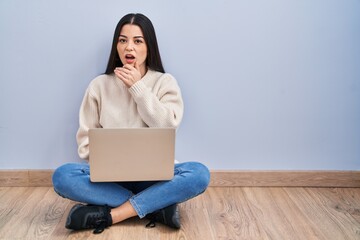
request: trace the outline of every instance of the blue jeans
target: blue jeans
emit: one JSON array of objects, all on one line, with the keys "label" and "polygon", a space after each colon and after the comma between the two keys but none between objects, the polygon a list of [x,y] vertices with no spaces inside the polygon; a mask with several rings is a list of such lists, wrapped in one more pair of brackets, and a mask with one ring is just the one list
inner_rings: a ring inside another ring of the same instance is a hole
[{"label": "blue jeans", "polygon": [[206,190],[210,180],[210,174],[208,168],[197,162],[186,162],[184,163],[175,164],[173,179],[168,181],[128,182],[97,182],[95,183],[90,181],[89,165],[86,163],[70,163],[63,165],[56,169],[52,177],[54,189],[60,196],[76,201],[96,205],[107,205],[111,207],[116,207],[121,205],[127,201],[131,203],[140,218],[142,218],[148,214],[173,204],[183,202],[200,194]]}]

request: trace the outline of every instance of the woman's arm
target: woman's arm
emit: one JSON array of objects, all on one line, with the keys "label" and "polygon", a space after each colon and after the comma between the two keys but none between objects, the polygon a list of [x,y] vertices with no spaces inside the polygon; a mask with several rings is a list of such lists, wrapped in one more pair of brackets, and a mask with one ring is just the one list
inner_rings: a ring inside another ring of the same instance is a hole
[{"label": "woman's arm", "polygon": [[178,127],[182,119],[184,109],[183,102],[180,89],[175,79],[169,74],[163,74],[156,84],[160,84],[156,93],[156,94],[152,92],[150,88],[142,81],[138,81],[129,88],[130,93],[137,104],[137,109],[143,120],[149,127]]},{"label": "woman's arm", "polygon": [[94,93],[89,86],[86,92],[81,105],[79,115],[79,128],[76,137],[78,145],[78,153],[80,157],[84,159],[88,159],[89,155],[89,145],[88,130],[91,128],[100,128],[101,126],[99,122],[99,107],[97,99]]}]

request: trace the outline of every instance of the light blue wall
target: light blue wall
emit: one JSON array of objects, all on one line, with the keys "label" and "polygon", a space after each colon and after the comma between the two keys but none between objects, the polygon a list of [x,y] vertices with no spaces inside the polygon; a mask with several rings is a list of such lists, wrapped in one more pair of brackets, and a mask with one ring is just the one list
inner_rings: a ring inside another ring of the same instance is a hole
[{"label": "light blue wall", "polygon": [[78,110],[86,87],[93,78],[105,70],[114,28],[120,17],[129,12],[142,12],[152,20],[157,32],[161,52],[166,70],[176,77],[182,89],[186,107],[184,120],[178,132],[177,145],[177,158],[181,161],[197,160],[206,164],[213,169],[360,170],[360,0],[319,0],[191,1],[141,0],[137,1],[53,0],[0,0],[0,169],[42,169],[55,168],[65,162],[78,161],[75,136],[78,125]]}]

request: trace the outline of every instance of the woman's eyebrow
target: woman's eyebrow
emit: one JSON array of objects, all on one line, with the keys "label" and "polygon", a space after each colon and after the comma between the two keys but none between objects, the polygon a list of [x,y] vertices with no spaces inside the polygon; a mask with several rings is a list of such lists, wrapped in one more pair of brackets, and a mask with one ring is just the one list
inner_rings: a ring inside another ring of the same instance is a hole
[{"label": "woman's eyebrow", "polygon": [[[127,36],[123,35],[119,35],[119,39],[121,37],[125,38],[129,38]],[[145,38],[142,36],[135,36],[132,38]]]}]

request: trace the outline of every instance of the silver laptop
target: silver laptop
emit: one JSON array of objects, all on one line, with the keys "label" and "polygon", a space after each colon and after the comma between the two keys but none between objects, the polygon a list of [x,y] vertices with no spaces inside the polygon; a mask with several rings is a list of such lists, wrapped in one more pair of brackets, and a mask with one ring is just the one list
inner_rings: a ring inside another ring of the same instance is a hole
[{"label": "silver laptop", "polygon": [[146,181],[169,180],[173,178],[174,174],[175,140],[175,128],[125,128],[111,129],[97,128],[89,130],[89,152],[90,178],[92,182],[109,182],[132,181]]}]

